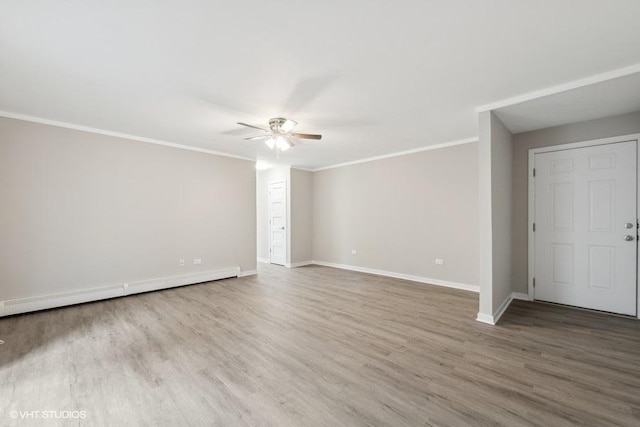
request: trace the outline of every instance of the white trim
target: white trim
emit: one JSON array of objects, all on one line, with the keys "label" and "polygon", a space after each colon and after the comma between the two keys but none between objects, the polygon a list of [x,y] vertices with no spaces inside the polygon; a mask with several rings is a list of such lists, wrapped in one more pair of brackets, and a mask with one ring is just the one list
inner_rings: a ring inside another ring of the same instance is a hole
[{"label": "white trim", "polygon": [[115,137],[130,140],[165,146],[173,148],[203,153],[255,162],[257,160],[250,158],[226,153],[218,151],[199,148],[192,146],[181,144],[155,139],[127,134],[101,129],[47,119],[4,111],[0,111],[0,117],[8,118],[48,125],[75,130]]},{"label": "white trim", "polygon": [[363,267],[328,262],[313,260],[312,263],[317,265],[353,271],[400,279],[433,285],[451,288],[469,291],[479,293],[479,286],[468,284],[449,281],[418,276]]},{"label": "white trim", "polygon": [[478,313],[477,316],[476,321],[492,325],[496,325],[499,320],[506,311],[511,304],[513,300],[518,300],[531,301],[529,295],[522,293],[512,292],[503,302],[493,315],[489,315],[481,313]]},{"label": "white trim", "polygon": [[[91,127],[64,122],[26,115],[4,111],[0,111],[0,117],[20,120],[75,130],[110,136],[131,140],[159,145],[191,151],[256,162],[256,159],[213,150],[204,149],[188,145],[181,144],[150,138],[138,136]],[[291,168],[297,169],[309,172],[313,172],[388,158],[425,151],[469,143],[478,142],[478,136],[429,146],[373,157],[317,168],[308,168],[286,165]]]},{"label": "white trim", "polygon": [[520,95],[477,107],[476,112],[478,113],[495,110],[552,95],[591,85],[634,74],[640,72],[640,64],[634,64],[634,65],[591,76],[586,78],[580,79],[554,86]]},{"label": "white trim", "polygon": [[305,261],[293,263],[287,263],[285,266],[285,267],[290,268],[295,268],[313,264],[314,262],[310,260],[306,261]]},{"label": "white trim", "polygon": [[244,277],[258,274],[258,271],[256,270],[246,270],[248,271],[243,271],[239,273],[238,273],[237,277]]},{"label": "white trim", "polygon": [[491,325],[495,325],[495,323],[492,316],[482,313],[478,313],[477,316],[476,321],[487,324]]},{"label": "white trim", "polygon": [[400,156],[422,152],[432,150],[444,148],[476,142],[478,142],[478,137],[471,137],[464,139],[458,140],[427,146],[409,150],[382,155],[333,165],[313,169],[312,172],[316,172],[336,168],[347,166],[379,160]]},{"label": "white trim", "polygon": [[535,293],[533,284],[535,268],[535,234],[533,231],[533,225],[535,221],[535,179],[533,176],[533,171],[535,167],[535,153],[529,148],[528,159],[528,220],[527,224],[528,230],[528,259],[527,290],[530,297],[533,301]]},{"label": "white trim", "polygon": [[524,293],[513,292],[511,295],[514,300],[532,301],[532,299],[528,294]]},{"label": "white trim", "polygon": [[512,293],[507,296],[507,297],[494,313],[492,317],[493,317],[494,324],[497,324],[499,320],[505,312],[510,305],[514,298],[513,297],[513,293]]},{"label": "white trim", "polygon": [[[529,149],[528,158],[528,225],[528,295],[531,300],[535,300],[535,293],[533,285],[533,280],[535,272],[535,234],[533,231],[533,224],[535,221],[535,179],[533,176],[533,170],[535,166],[535,154],[583,148],[594,146],[626,142],[631,141],[637,141],[637,164],[640,168],[640,133],[576,142]],[[636,275],[637,302],[636,315],[640,320],[640,285],[638,281],[638,275]],[[637,174],[637,214],[640,214],[640,174]],[[640,266],[640,251],[638,251],[637,257],[637,265]]]},{"label": "white trim", "polygon": [[296,166],[290,166],[289,165],[290,169],[294,169],[309,172],[314,172],[314,169],[312,169]]},{"label": "white trim", "polygon": [[262,263],[266,263],[266,264],[270,263],[269,259],[265,258],[257,258],[257,262]]},{"label": "white trim", "polygon": [[608,144],[636,141],[640,138],[640,133],[636,134],[630,134],[584,141],[569,143],[529,149],[530,153],[538,154],[542,153],[575,149]]},{"label": "white trim", "polygon": [[225,269],[159,278],[100,287],[60,293],[13,299],[0,302],[0,317],[17,314],[100,300],[182,286],[241,276],[240,267],[232,267]]}]

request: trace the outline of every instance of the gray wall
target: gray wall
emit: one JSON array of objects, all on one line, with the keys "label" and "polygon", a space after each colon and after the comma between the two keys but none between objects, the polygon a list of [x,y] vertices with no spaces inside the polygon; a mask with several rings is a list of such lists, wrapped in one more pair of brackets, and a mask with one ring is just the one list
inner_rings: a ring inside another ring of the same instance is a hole
[{"label": "gray wall", "polygon": [[480,278],[479,320],[491,322],[495,321],[494,316],[511,293],[511,207],[512,135],[500,120],[491,112],[484,112],[479,115],[479,190]]},{"label": "gray wall", "polygon": [[293,264],[312,260],[313,193],[313,173],[306,171],[292,168],[290,172],[290,195],[291,205],[290,214],[291,232],[290,239],[291,243],[290,262]]},{"label": "gray wall", "polygon": [[[375,269],[474,285],[478,285],[478,185],[477,143],[471,143],[315,172],[313,179],[313,256],[314,260]],[[433,264],[435,257],[444,258],[444,267]],[[352,249],[358,250],[357,256],[350,253]]]},{"label": "gray wall", "polygon": [[513,136],[513,161],[512,180],[513,216],[512,220],[513,254],[513,291],[527,293],[528,245],[528,149],[535,148],[636,133],[640,133],[640,112],[627,114],[566,125],[517,134]]},{"label": "gray wall", "polygon": [[[42,295],[229,267],[239,265],[243,271],[256,269],[256,221],[255,170],[252,162],[195,152],[0,117],[0,300]],[[193,265],[193,258],[202,258],[202,265]],[[179,258],[185,258],[186,266],[179,267]]]},{"label": "gray wall", "polygon": [[492,236],[492,210],[491,183],[492,169],[491,160],[492,156],[491,135],[491,112],[484,112],[479,114],[478,170],[478,187],[479,201],[478,205],[479,263],[479,285],[480,289],[479,302],[479,314],[492,317],[493,312],[492,283],[493,260],[492,249],[493,245]]},{"label": "gray wall", "polygon": [[510,295],[512,291],[511,279],[512,275],[511,265],[512,249],[511,225],[512,217],[512,183],[511,179],[512,167],[512,135],[504,125],[495,115],[491,114],[491,192],[492,214],[492,277],[493,281],[492,302],[492,309],[494,314]]}]

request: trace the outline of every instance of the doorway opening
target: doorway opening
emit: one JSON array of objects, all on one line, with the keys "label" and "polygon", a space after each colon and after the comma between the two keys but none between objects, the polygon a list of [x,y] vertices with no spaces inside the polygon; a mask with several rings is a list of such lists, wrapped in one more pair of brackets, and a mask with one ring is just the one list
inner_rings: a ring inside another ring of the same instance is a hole
[{"label": "doorway opening", "polygon": [[281,181],[270,182],[268,192],[269,228],[269,263],[285,266],[287,262],[287,235],[288,231],[287,226],[287,184],[285,179]]}]

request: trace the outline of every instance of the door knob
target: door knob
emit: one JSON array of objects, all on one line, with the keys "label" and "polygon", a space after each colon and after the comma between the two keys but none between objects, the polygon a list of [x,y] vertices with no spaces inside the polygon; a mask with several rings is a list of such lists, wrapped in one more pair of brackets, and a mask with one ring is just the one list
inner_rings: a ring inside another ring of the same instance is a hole
[{"label": "door knob", "polygon": [[282,225],[281,230],[284,230],[286,228],[283,226]]},{"label": "door knob", "polygon": [[633,224],[631,223],[625,223],[624,226],[626,229],[629,229],[633,228]]},{"label": "door knob", "polygon": [[631,235],[625,235],[624,238],[625,241],[633,241],[634,239],[635,238]]}]

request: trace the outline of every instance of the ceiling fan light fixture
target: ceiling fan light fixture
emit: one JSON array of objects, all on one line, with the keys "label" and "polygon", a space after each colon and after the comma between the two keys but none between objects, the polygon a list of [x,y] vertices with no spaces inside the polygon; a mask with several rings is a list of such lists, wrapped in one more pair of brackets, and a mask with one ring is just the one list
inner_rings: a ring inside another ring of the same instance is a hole
[{"label": "ceiling fan light fixture", "polygon": [[275,144],[278,149],[282,151],[286,151],[293,145],[288,141],[282,136],[278,136],[276,137],[275,138]]},{"label": "ceiling fan light fixture", "polygon": [[294,121],[289,119],[287,119],[281,124],[280,129],[281,131],[285,133],[289,133],[297,124],[298,123]]},{"label": "ceiling fan light fixture", "polygon": [[292,139],[305,139],[320,140],[323,136],[318,134],[294,133],[291,130],[297,125],[296,121],[284,118],[273,118],[269,120],[269,129],[264,128],[241,122],[238,122],[239,125],[254,129],[263,130],[265,134],[246,138],[244,140],[263,140],[270,150],[285,151],[295,146]]}]

